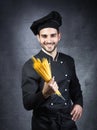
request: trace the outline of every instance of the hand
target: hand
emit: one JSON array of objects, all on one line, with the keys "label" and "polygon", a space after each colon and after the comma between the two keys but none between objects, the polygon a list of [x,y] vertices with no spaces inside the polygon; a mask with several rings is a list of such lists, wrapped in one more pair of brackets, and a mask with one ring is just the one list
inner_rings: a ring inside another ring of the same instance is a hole
[{"label": "hand", "polygon": [[42,93],[45,98],[47,98],[53,94],[55,94],[55,91],[58,90],[58,86],[55,80],[54,81],[54,76],[47,84],[45,81],[43,88]]},{"label": "hand", "polygon": [[72,120],[76,121],[76,120],[80,119],[81,115],[82,115],[82,111],[83,109],[80,105],[76,104],[76,106],[75,104],[71,112],[72,118]]}]

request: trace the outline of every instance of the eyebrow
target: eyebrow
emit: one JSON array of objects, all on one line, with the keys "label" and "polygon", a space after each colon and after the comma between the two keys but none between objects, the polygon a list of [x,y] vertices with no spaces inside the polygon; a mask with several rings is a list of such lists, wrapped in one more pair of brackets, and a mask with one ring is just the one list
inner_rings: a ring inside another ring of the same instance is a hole
[{"label": "eyebrow", "polygon": [[[56,33],[51,33],[53,34],[49,34],[52,36],[57,35]],[[47,34],[41,34],[41,36],[47,36]]]},{"label": "eyebrow", "polygon": [[41,34],[42,37],[47,37],[47,35],[45,34]]},{"label": "eyebrow", "polygon": [[57,35],[58,34],[54,33],[52,34],[50,35],[53,36]]}]

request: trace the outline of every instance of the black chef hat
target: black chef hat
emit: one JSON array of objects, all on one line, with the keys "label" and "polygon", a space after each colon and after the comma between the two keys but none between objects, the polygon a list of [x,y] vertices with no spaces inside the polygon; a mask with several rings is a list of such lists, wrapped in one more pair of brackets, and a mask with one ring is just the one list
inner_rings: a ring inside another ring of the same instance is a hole
[{"label": "black chef hat", "polygon": [[37,35],[41,29],[45,28],[50,27],[54,28],[58,30],[59,28],[62,24],[62,19],[61,15],[57,12],[55,11],[53,11],[46,16],[44,16],[44,17],[33,22],[30,28],[35,35]]}]

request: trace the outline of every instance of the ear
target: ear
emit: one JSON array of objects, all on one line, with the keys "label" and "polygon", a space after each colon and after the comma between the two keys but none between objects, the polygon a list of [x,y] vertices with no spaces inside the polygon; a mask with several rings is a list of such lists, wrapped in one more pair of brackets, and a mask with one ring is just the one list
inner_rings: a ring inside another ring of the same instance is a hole
[{"label": "ear", "polygon": [[40,38],[39,34],[37,34],[37,38],[40,43]]},{"label": "ear", "polygon": [[59,42],[61,39],[61,33],[59,33]]}]

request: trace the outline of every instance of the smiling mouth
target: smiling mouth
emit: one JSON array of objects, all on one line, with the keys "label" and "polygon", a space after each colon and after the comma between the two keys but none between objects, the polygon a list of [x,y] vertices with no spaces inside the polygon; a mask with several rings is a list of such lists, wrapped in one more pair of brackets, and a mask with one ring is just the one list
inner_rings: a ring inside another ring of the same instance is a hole
[{"label": "smiling mouth", "polygon": [[56,43],[52,42],[54,43],[44,43],[44,45],[54,45]]},{"label": "smiling mouth", "polygon": [[47,44],[45,45],[49,48],[52,48],[54,44]]}]

